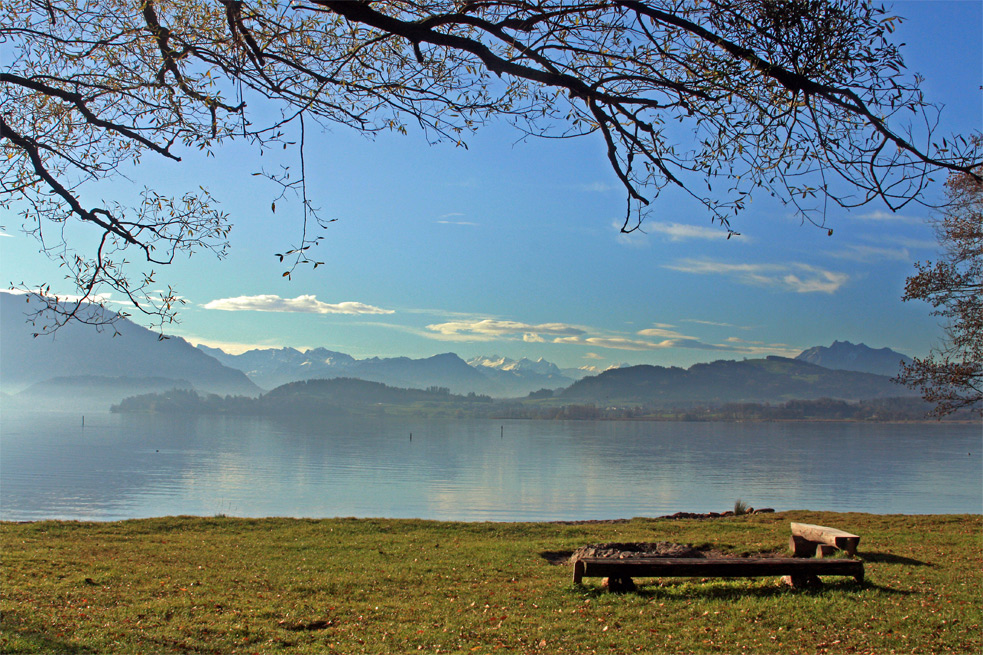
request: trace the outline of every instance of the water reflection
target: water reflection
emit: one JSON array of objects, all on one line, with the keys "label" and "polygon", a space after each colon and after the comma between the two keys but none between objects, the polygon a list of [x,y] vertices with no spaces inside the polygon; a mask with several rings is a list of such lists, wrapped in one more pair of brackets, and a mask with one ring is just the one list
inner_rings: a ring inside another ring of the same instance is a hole
[{"label": "water reflection", "polygon": [[78,415],[34,416],[5,412],[0,428],[0,517],[6,520],[69,518],[105,520],[175,514],[303,517],[374,516],[466,520],[567,520],[661,515],[679,511],[725,510],[741,497],[756,506],[890,513],[983,513],[983,438],[975,425],[885,425],[797,423],[705,423],[367,420],[89,415],[83,429]]}]

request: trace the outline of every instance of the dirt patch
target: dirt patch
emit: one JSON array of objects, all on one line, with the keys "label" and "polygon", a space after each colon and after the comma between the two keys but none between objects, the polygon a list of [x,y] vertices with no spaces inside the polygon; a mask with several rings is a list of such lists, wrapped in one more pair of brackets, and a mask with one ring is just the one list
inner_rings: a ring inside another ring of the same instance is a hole
[{"label": "dirt patch", "polygon": [[567,550],[563,551],[544,551],[540,553],[540,556],[552,565],[564,565],[570,562],[574,551]]}]

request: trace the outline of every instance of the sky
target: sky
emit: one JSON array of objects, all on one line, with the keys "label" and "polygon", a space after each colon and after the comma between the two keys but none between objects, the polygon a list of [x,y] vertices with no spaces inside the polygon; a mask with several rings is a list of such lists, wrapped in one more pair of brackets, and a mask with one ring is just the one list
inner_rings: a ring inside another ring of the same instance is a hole
[{"label": "sky", "polygon": [[[323,266],[298,268],[287,280],[275,255],[300,239],[299,203],[281,203],[271,212],[275,190],[252,175],[266,163],[244,146],[222,147],[213,158],[189,158],[183,163],[147,161],[115,189],[122,197],[150,181],[174,192],[203,184],[233,218],[230,254],[220,261],[205,252],[160,270],[157,279],[174,287],[187,303],[167,333],[232,352],[271,347],[328,348],[358,357],[426,356],[452,351],[466,358],[482,355],[543,358],[565,367],[606,367],[625,363],[688,366],[692,363],[773,355],[794,356],[807,348],[841,339],[923,356],[944,334],[927,304],[901,302],[904,284],[915,263],[938,255],[929,210],[914,204],[895,215],[874,204],[852,212],[831,210],[826,218],[834,234],[800,222],[787,207],[758,198],[731,226],[742,235],[731,239],[698,208],[671,193],[661,196],[639,233],[621,235],[625,195],[608,164],[599,135],[570,140],[525,140],[505,123],[487,126],[468,139],[468,150],[448,144],[428,145],[422,134],[382,134],[372,140],[342,127],[306,137],[308,193],[330,223],[313,255]],[[895,13],[908,18],[895,33],[910,71],[923,76],[926,99],[944,105],[939,133],[967,134],[983,126],[983,1],[918,1],[894,2]],[[37,253],[37,243],[20,232],[16,216],[3,216],[0,243],[0,285],[51,283],[53,292],[69,293],[56,266]]]}]

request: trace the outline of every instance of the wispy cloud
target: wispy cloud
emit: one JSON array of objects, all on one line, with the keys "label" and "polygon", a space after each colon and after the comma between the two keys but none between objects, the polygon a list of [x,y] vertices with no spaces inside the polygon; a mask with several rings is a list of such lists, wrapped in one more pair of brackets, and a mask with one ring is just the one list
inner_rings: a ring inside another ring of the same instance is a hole
[{"label": "wispy cloud", "polygon": [[924,238],[916,238],[902,235],[892,234],[879,234],[875,235],[862,235],[860,238],[870,243],[877,244],[885,244],[889,246],[896,246],[908,249],[924,249],[937,250],[939,246],[938,241],[934,239]]},{"label": "wispy cloud", "polygon": [[[672,222],[646,222],[642,225],[646,232],[656,233],[661,235],[670,241],[679,241],[696,239],[709,240],[727,240],[728,232],[724,229],[707,226],[695,225]],[[746,242],[746,238],[738,237]]]},{"label": "wispy cloud", "polygon": [[578,327],[561,323],[530,324],[521,322],[491,319],[444,322],[426,326],[434,338],[457,341],[487,341],[512,338],[519,338],[531,342],[543,342],[547,336],[568,335],[581,335],[586,332]]},{"label": "wispy cloud", "polygon": [[706,343],[694,338],[684,336],[657,341],[614,336],[597,336],[591,337],[577,336],[557,337],[552,342],[557,344],[580,345],[620,350],[637,351],[646,351],[678,348],[721,351],[744,350],[725,344],[716,344]]},{"label": "wispy cloud", "polygon": [[636,333],[640,336],[658,337],[670,339],[675,338],[688,338],[674,330],[667,329],[663,327],[656,327],[654,328],[647,328],[639,331]]},{"label": "wispy cloud", "polygon": [[815,292],[831,294],[835,292],[850,279],[847,274],[830,271],[803,264],[795,264],[794,267],[800,271],[801,275],[793,273],[788,273],[782,278],[782,282],[791,290],[798,293],[810,293]]},{"label": "wispy cloud", "polygon": [[602,193],[614,190],[616,187],[610,185],[602,182],[594,182],[582,184],[578,187],[581,191],[588,192]]},{"label": "wispy cloud", "polygon": [[720,322],[692,319],[682,319],[683,322],[693,323],[717,327],[721,327],[746,330],[752,329],[750,326],[741,326],[724,322]]},{"label": "wispy cloud", "polygon": [[0,292],[15,295],[29,295],[43,298],[47,300],[62,303],[75,303],[82,302],[92,304],[110,305],[114,304],[118,305],[123,303],[112,298],[110,293],[94,293],[84,297],[78,294],[66,293],[54,293],[49,290],[45,292],[38,290],[24,289],[15,287],[11,287],[6,289],[0,290]]},{"label": "wispy cloud", "polygon": [[462,220],[462,217],[466,216],[466,214],[461,212],[451,212],[442,215],[437,218],[435,222],[439,224],[473,226],[480,225],[477,222]]},{"label": "wispy cloud", "polygon": [[734,264],[709,260],[686,259],[673,264],[666,264],[666,268],[683,272],[704,275],[709,274],[722,275],[735,278],[739,282],[751,285],[777,287],[789,291],[800,293],[834,293],[850,279],[847,274],[823,269],[803,263],[775,264]]},{"label": "wispy cloud", "polygon": [[[281,344],[275,344],[266,342],[262,343],[248,343],[224,341],[185,335],[179,335],[194,346],[203,345],[212,348],[218,348],[229,354],[236,355],[252,350],[264,350],[279,349],[285,347]],[[307,347],[295,348],[301,351],[307,350]]]},{"label": "wispy cloud", "polygon": [[635,351],[640,351],[653,350],[671,346],[645,340],[640,340],[623,337],[594,337],[573,336],[569,337],[557,337],[552,342],[557,344],[580,345],[613,349]]},{"label": "wispy cloud", "polygon": [[913,259],[907,248],[894,248],[860,245],[852,244],[841,250],[831,252],[830,256],[838,258],[864,262],[883,261],[898,261],[911,262]]},{"label": "wispy cloud", "polygon": [[868,212],[861,214],[850,214],[851,218],[867,221],[886,222],[893,222],[911,224],[923,224],[927,222],[926,218],[922,217],[893,213],[880,210]]},{"label": "wispy cloud", "polygon": [[0,230],[0,238],[5,237],[9,238],[13,238],[13,235],[7,233],[2,230]]},{"label": "wispy cloud", "polygon": [[[694,336],[684,334],[672,329],[669,325],[656,323],[657,327],[645,328],[632,334],[614,332],[556,322],[535,324],[497,319],[461,320],[429,325],[417,334],[433,339],[460,342],[521,341],[617,350],[638,351],[650,351],[668,349],[690,349],[731,352],[750,355],[763,354],[775,354],[787,356],[797,355],[784,344],[768,344],[761,342],[750,342],[732,337],[721,343],[708,343]],[[583,356],[592,360],[606,359],[591,350]]]},{"label": "wispy cloud", "polygon": [[255,296],[243,296],[213,300],[202,306],[206,309],[229,311],[250,311],[296,313],[333,314],[347,314],[351,315],[366,314],[393,314],[394,310],[388,310],[358,302],[325,303],[317,300],[315,295],[302,295],[292,299],[280,297],[276,295],[257,295]]},{"label": "wispy cloud", "polygon": [[802,348],[795,348],[783,343],[770,343],[759,341],[751,341],[742,339],[735,337],[730,337],[724,340],[732,346],[734,352],[755,356],[774,355],[791,358],[797,356],[802,350]]}]

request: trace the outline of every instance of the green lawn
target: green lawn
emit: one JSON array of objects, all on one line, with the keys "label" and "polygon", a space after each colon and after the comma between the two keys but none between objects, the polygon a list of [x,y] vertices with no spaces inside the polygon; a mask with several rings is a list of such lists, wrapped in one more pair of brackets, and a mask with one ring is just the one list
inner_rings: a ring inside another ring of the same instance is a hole
[{"label": "green lawn", "polygon": [[[450,523],[404,520],[340,519],[324,520],[205,518],[182,517],[107,523],[48,522],[25,524],[0,523],[2,652],[135,653],[162,652],[245,653],[459,652],[584,653],[665,652],[866,653],[870,652],[977,653],[983,651],[983,523],[980,516],[899,516],[791,512],[701,521],[638,519],[625,523],[587,524]],[[640,580],[639,591],[621,595],[605,593],[594,578],[581,587],[571,584],[571,567],[552,565],[543,555],[601,541],[668,541],[713,545],[735,553],[787,549],[790,521],[826,524],[860,534],[867,579],[861,586],[849,578],[829,578],[821,590],[792,590],[771,579],[733,580]]]}]

